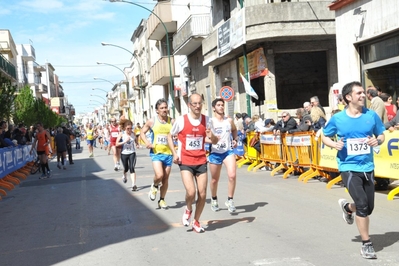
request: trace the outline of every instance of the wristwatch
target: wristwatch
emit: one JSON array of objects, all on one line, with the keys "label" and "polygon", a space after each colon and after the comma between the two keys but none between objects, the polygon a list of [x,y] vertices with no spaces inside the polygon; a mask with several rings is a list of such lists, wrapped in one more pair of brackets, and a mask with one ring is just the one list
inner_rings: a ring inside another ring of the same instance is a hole
[{"label": "wristwatch", "polygon": [[380,145],[382,144],[382,140],[381,140],[377,138],[377,142],[379,146]]}]

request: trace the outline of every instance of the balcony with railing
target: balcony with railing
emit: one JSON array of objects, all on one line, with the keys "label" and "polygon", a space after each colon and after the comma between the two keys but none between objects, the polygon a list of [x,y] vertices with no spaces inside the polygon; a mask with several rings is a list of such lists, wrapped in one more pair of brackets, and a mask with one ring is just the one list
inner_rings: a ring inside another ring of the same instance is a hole
[{"label": "balcony with railing", "polygon": [[16,67],[10,62],[1,54],[0,55],[0,71],[7,76],[15,81],[17,80],[17,74]]},{"label": "balcony with railing", "polygon": [[31,45],[23,45],[22,50],[23,53],[22,56],[23,57],[25,61],[34,61],[36,60],[35,51],[34,47]]},{"label": "balcony with railing", "polygon": [[[169,62],[168,57],[162,57],[151,67],[150,74],[150,79],[153,85],[164,85],[170,82],[170,73]],[[175,75],[174,62],[174,57],[170,55],[172,77],[176,76]]]},{"label": "balcony with railing", "polygon": [[35,86],[36,92],[41,93],[48,93],[48,89],[47,85],[43,84],[39,83],[41,84],[36,84]]},{"label": "balcony with railing", "polygon": [[[166,29],[167,29],[168,33],[172,33],[176,32],[177,28],[177,22],[172,20],[172,5],[161,5],[157,4],[154,8],[153,12],[150,16],[147,21],[147,25],[148,39],[153,40],[162,40],[166,34],[165,29],[160,20],[161,19],[165,25]],[[160,19],[157,18],[153,13],[157,14]]]},{"label": "balcony with railing", "polygon": [[173,37],[173,48],[175,55],[188,55],[194,51],[201,46],[202,40],[210,34],[212,30],[211,23],[210,14],[196,14],[190,16],[186,21],[178,30]]}]

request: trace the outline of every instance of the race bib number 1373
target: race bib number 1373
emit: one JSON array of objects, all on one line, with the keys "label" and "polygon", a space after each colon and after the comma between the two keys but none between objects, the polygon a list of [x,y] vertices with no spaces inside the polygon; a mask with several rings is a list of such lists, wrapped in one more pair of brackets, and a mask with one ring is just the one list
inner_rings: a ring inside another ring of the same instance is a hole
[{"label": "race bib number 1373", "polygon": [[347,151],[348,155],[356,155],[369,154],[370,152],[370,147],[367,143],[368,138],[355,138],[353,139],[348,139],[347,142]]}]

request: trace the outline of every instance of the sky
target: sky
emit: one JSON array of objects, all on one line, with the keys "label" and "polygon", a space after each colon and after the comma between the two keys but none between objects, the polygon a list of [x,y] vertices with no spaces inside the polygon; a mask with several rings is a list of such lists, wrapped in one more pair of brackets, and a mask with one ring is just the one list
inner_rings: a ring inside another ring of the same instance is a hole
[{"label": "sky", "polygon": [[[108,82],[92,79],[96,77],[108,80],[115,84],[125,79],[123,73],[115,67],[104,65],[97,65],[97,62],[112,64],[122,69],[130,65],[131,54],[120,48],[109,46],[102,46],[101,42],[111,43],[132,51],[133,43],[129,40],[142,19],[148,19],[150,12],[132,4],[117,2],[113,3],[101,0],[28,0],[24,1],[14,0],[12,1],[2,1],[0,12],[0,29],[8,29],[13,37],[15,44],[30,44],[34,47],[36,54],[36,63],[41,64],[50,63],[55,69],[55,73],[59,78],[65,94],[68,98],[68,102],[74,106],[77,113],[92,111],[104,102],[106,94],[103,90],[110,91],[113,86]],[[153,0],[143,0],[131,1],[152,10],[157,2]],[[102,90],[91,90],[97,88]]]}]

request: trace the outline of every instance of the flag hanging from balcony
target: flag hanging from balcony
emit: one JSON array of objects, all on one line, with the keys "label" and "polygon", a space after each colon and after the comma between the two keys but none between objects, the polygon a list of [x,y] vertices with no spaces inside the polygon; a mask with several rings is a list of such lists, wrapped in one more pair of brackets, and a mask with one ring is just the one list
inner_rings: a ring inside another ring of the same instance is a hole
[{"label": "flag hanging from balcony", "polygon": [[244,86],[246,93],[252,97],[253,97],[258,100],[258,96],[255,91],[250,84],[242,74],[240,73],[241,78],[244,85]]}]

